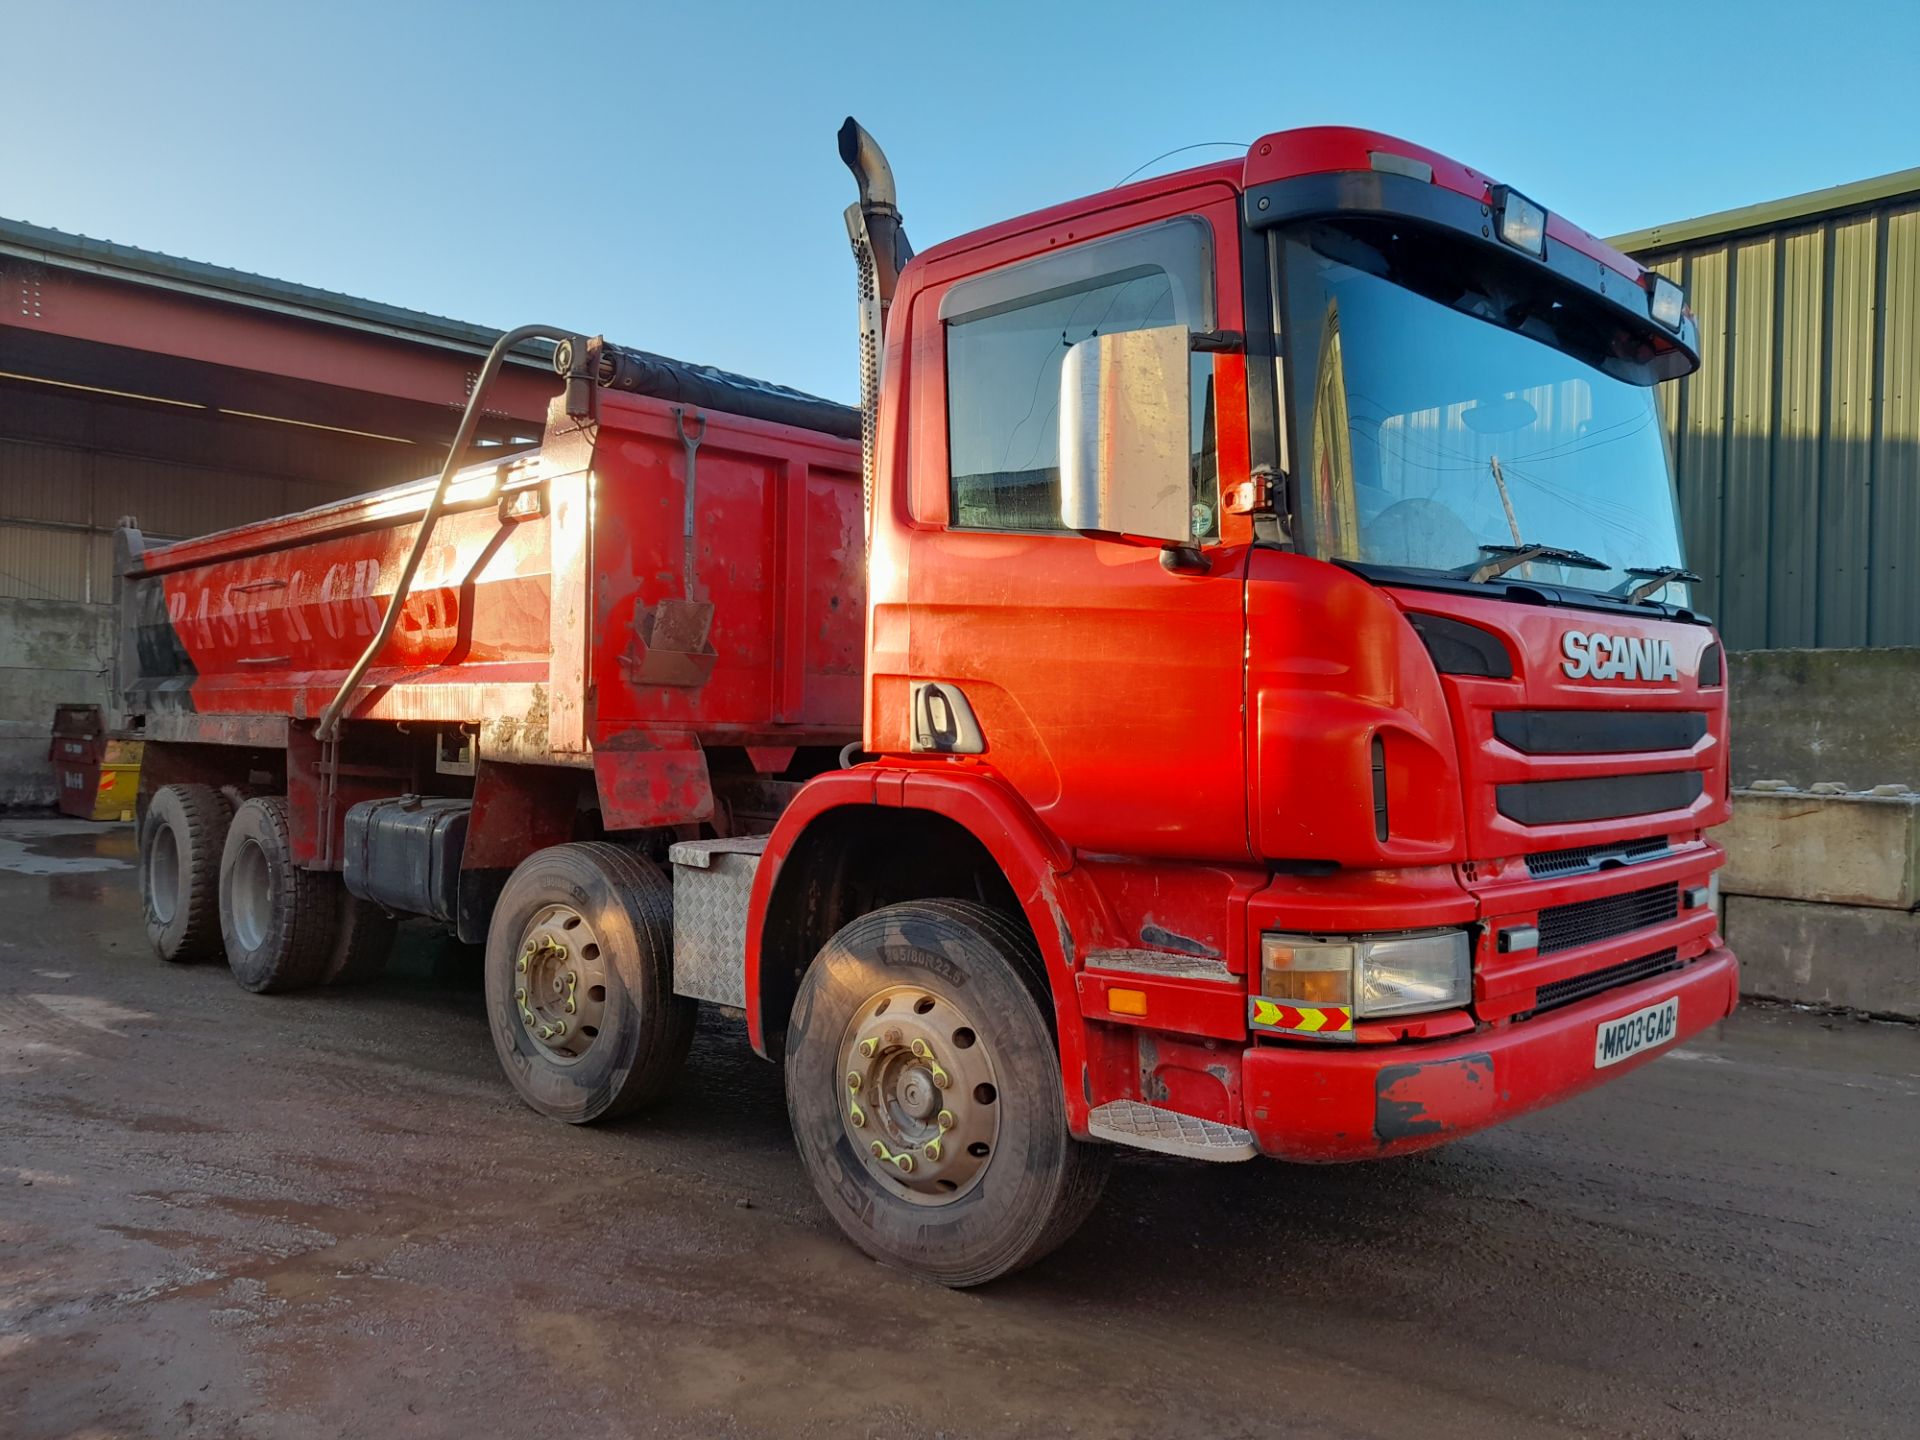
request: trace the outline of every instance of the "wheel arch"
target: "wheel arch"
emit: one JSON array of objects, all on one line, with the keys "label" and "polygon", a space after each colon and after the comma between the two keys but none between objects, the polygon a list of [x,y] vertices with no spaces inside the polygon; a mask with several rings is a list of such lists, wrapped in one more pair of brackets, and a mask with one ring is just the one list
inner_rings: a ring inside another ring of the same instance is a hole
[{"label": "wheel arch", "polygon": [[[1108,929],[1099,896],[1067,851],[1011,787],[992,772],[970,768],[963,773],[861,767],[812,779],[780,818],[756,872],[748,909],[745,957],[746,1012],[750,1043],[762,1057],[779,1058],[799,980],[827,939],[847,922],[885,903],[939,897],[983,900],[1023,922],[1038,946],[1046,971],[1071,1128],[1082,1135],[1088,1106],[1084,1077],[1086,1042],[1072,976],[1090,937]],[[863,860],[884,856],[888,872],[877,878],[858,873]]]}]

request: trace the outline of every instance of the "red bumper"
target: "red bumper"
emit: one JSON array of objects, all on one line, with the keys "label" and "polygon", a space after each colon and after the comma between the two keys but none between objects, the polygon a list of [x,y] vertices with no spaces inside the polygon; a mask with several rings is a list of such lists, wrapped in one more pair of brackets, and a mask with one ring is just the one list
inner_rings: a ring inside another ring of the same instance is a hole
[{"label": "red bumper", "polygon": [[[1374,1158],[1430,1147],[1552,1104],[1635,1069],[1730,1014],[1738,999],[1738,965],[1730,950],[1721,947],[1704,953],[1683,970],[1624,987],[1541,1017],[1446,1041],[1373,1047],[1256,1045],[1244,1053],[1245,1122],[1263,1154],[1296,1161],[1325,1162]],[[1674,1041],[1602,1070],[1593,1066],[1596,1026],[1678,995],[1679,1025]]]}]

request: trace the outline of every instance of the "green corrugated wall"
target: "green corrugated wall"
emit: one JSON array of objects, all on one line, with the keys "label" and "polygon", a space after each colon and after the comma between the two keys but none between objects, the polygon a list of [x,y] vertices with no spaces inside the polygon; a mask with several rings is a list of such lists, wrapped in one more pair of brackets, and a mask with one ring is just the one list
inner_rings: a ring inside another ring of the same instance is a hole
[{"label": "green corrugated wall", "polygon": [[[1786,202],[1618,238],[1615,242],[1685,288],[1699,322],[1703,363],[1693,375],[1663,387],[1662,403],[1675,462],[1690,563],[1707,581],[1696,596],[1734,649],[1920,645],[1920,171],[1802,199],[1833,201],[1823,208]],[[1913,185],[1889,196],[1887,180]]]}]

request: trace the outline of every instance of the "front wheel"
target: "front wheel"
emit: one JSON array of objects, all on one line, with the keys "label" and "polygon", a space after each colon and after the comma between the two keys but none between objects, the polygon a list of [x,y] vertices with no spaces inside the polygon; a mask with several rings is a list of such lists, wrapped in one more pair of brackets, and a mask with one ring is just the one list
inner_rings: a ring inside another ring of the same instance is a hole
[{"label": "front wheel", "polygon": [[1068,1135],[1056,1041],[1046,1016],[1042,961],[1030,937],[997,911],[971,902],[932,900],[888,906],[853,921],[829,941],[803,979],[789,1028],[786,1067],[788,1103],[797,1146],[821,1200],[847,1235],[872,1257],[953,1287],[978,1285],[1035,1262],[1069,1237],[1090,1211],[1104,1186],[1109,1155]]}]

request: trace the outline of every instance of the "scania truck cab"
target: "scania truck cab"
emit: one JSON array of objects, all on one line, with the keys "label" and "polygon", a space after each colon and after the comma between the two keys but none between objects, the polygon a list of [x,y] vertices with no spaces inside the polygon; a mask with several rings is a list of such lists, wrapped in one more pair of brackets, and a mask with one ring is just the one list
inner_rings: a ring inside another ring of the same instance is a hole
[{"label": "scania truck cab", "polygon": [[[816,952],[843,917],[795,926],[795,899],[842,893],[846,837],[870,814],[894,864],[973,876],[972,898],[1016,915],[1044,965],[1070,1134],[1209,1159],[1362,1160],[1433,1145],[1579,1091],[1728,1014],[1737,977],[1708,900],[1719,851],[1703,833],[1729,809],[1722,654],[1708,619],[1693,611],[1655,385],[1696,365],[1696,334],[1679,290],[1512,189],[1429,150],[1360,129],[1314,129],[1265,136],[1242,158],[1126,187],[939,245],[903,269],[888,314],[872,484],[864,766],[816,778],[776,826],[761,867],[749,943],[756,1045],[852,1043],[814,1066],[787,1059],[799,1143],[840,1222],[877,1252],[911,1260],[941,1227],[943,1176],[900,1172],[898,1143],[859,1122],[863,1021],[851,996],[815,1014]],[[861,951],[871,982],[957,983],[904,931]],[[872,1218],[890,1193],[919,1202],[905,1225]]]},{"label": "scania truck cab", "polygon": [[[1625,1074],[1732,1011],[1738,976],[1710,903],[1729,778],[1722,648],[1692,600],[1655,385],[1697,365],[1697,332],[1679,290],[1510,186],[1415,144],[1349,127],[1277,132],[1233,160],[1130,184],[911,254],[885,157],[851,120],[840,143],[861,195],[846,217],[861,280],[862,409],[568,336],[554,354],[566,382],[536,455],[443,474],[431,485],[166,548],[123,547],[133,704],[148,724],[141,864],[154,943],[170,960],[224,953],[249,989],[288,989],[370,973],[397,910],[433,914],[486,949],[490,1029],[506,1075],[529,1105],[576,1124],[631,1112],[669,1089],[702,1001],[740,1019],[754,1050],[783,1064],[796,1145],[826,1209],[869,1254],[952,1285],[977,1284],[1039,1258],[1075,1229],[1121,1146],[1209,1160],[1380,1160],[1460,1137]],[[528,331],[504,336],[470,402],[464,437],[502,355]]]}]

